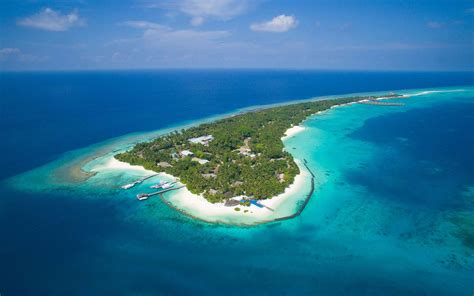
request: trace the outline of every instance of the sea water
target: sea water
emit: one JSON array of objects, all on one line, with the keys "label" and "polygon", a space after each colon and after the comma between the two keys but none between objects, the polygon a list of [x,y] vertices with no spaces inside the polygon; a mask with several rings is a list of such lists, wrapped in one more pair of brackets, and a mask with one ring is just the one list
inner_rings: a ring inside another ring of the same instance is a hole
[{"label": "sea water", "polygon": [[[330,73],[286,72],[173,72],[2,74],[2,171],[4,178],[0,186],[0,293],[7,295],[104,295],[154,295],[158,293],[257,294],[444,295],[470,295],[473,291],[473,204],[474,98],[469,75],[456,74]],[[156,199],[141,203],[116,185],[130,178],[127,173],[115,180],[102,179],[94,186],[59,184],[48,178],[57,167],[81,156],[106,151],[156,134],[152,133],[135,133],[86,147],[93,143],[133,131],[161,129],[245,107],[331,94],[448,85],[460,86],[439,88],[434,93],[423,90],[403,90],[396,93],[415,95],[401,101],[405,106],[391,107],[358,104],[331,109],[304,122],[305,130],[284,142],[286,147],[296,158],[305,159],[316,174],[316,190],[302,215],[292,220],[249,228],[210,225],[193,220],[169,208]],[[128,93],[119,92],[125,85],[131,88]],[[326,82],[324,87],[307,82]],[[68,149],[85,148],[64,154]]]}]

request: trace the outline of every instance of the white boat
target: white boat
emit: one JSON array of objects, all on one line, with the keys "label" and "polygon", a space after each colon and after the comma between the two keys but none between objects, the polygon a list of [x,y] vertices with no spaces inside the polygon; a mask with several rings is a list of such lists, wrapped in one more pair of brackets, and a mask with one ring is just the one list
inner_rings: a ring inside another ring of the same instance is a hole
[{"label": "white boat", "polygon": [[127,184],[120,187],[123,189],[129,189],[135,186],[135,184],[131,183],[132,184]]},{"label": "white boat", "polygon": [[150,194],[142,193],[141,194],[137,194],[137,199],[141,201],[142,200],[144,200],[148,199],[149,195]]},{"label": "white boat", "polygon": [[150,188],[156,189],[163,188],[163,186],[166,186],[164,185],[169,184],[169,182],[162,181],[154,185],[150,186]]},{"label": "white boat", "polygon": [[171,188],[176,184],[172,183],[168,183],[166,184],[165,184],[160,188],[165,189]]}]

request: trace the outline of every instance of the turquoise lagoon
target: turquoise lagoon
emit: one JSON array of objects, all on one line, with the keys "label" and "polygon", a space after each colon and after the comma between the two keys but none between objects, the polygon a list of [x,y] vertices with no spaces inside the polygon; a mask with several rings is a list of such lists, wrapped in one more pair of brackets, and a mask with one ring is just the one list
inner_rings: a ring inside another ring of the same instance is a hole
[{"label": "turquoise lagoon", "polygon": [[[56,255],[64,257],[64,263],[46,267],[45,274],[35,269],[35,281],[47,281],[52,273],[57,280],[40,288],[40,292],[58,294],[109,293],[121,295],[155,295],[156,291],[163,293],[251,294],[436,295],[471,295],[474,291],[474,211],[474,87],[461,87],[396,91],[411,97],[397,100],[406,105],[393,107],[356,104],[334,108],[309,118],[302,124],[306,130],[284,141],[285,147],[298,159],[306,159],[315,176],[316,188],[306,209],[295,219],[249,227],[209,224],[192,219],[168,207],[157,198],[139,203],[133,196],[155,180],[149,181],[128,191],[121,190],[119,186],[144,175],[140,170],[117,170],[101,171],[87,179],[77,168],[89,173],[119,151],[173,129],[127,135],[85,148],[67,153],[52,163],[8,179],[4,184],[13,192],[21,192],[41,210],[44,202],[52,207],[52,214],[63,215],[66,222],[82,221],[82,226],[63,230],[59,224],[37,227],[58,229],[58,241],[75,239],[71,232],[92,232],[83,243],[89,247],[60,250]],[[15,280],[21,284],[28,285],[29,276]],[[37,287],[33,286],[19,290],[33,293]],[[18,259],[18,268],[27,265],[24,259]],[[7,202],[0,211],[5,216],[9,206]],[[309,188],[304,188],[296,198],[303,197]],[[46,263],[36,258],[39,267]],[[39,249],[48,247],[39,243]]]}]

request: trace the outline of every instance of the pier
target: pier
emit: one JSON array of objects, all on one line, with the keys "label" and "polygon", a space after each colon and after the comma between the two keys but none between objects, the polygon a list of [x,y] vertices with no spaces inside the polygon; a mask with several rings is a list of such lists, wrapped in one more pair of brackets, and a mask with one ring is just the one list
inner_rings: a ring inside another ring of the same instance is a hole
[{"label": "pier", "polygon": [[[210,222],[202,218],[193,215],[175,206],[169,201],[164,198],[162,193],[172,190],[176,190],[185,187],[184,185],[176,188],[172,188],[149,194],[152,195],[159,195],[162,202],[171,208],[190,218],[209,224],[232,225],[238,225],[241,227],[253,227],[258,225],[292,219],[299,216],[303,211],[309,202],[310,199],[313,194],[315,187],[315,181],[314,183],[315,175],[307,165],[307,161],[308,160],[304,159],[304,165],[309,172],[311,176],[311,188],[309,192],[306,196],[303,202],[295,213],[290,215],[269,220],[265,220],[252,224],[235,224],[223,222]],[[274,209],[265,206],[269,211],[274,211]]]},{"label": "pier", "polygon": [[141,201],[141,200],[145,200],[152,196],[156,195],[160,195],[161,199],[162,198],[162,194],[173,190],[177,190],[182,188],[185,186],[183,185],[184,186],[174,187],[173,187],[150,193],[141,193],[137,195],[137,199]]},{"label": "pier", "polygon": [[374,100],[370,100],[366,101],[361,101],[357,103],[361,104],[372,105],[389,106],[403,106],[406,104],[402,103],[386,102],[382,102]]},{"label": "pier", "polygon": [[298,210],[298,211],[291,215],[283,217],[277,218],[271,221],[265,221],[268,222],[273,222],[286,220],[295,218],[301,214],[307,205],[314,191],[314,180],[315,176],[313,172],[310,169],[307,164],[307,160],[305,158],[304,161],[304,165],[311,175],[311,188],[309,192],[301,205]]},{"label": "pier", "polygon": [[251,202],[250,203],[260,208],[265,208],[273,212],[275,210],[263,204],[258,202],[258,201],[253,199],[249,201]]},{"label": "pier", "polygon": [[148,179],[158,175],[159,174],[154,174],[152,175],[146,176],[139,179],[131,183],[121,186],[122,189],[129,189],[139,184]]}]

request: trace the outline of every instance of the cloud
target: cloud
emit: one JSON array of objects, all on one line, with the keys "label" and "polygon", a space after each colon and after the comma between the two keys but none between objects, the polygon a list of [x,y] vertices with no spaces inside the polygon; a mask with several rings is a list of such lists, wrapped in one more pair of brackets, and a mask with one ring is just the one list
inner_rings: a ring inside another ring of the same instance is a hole
[{"label": "cloud", "polygon": [[296,27],[298,23],[298,22],[294,16],[287,16],[283,14],[273,18],[272,20],[266,22],[256,23],[255,23],[250,26],[250,29],[254,31],[273,32],[279,33],[282,32],[286,32],[291,29]]},{"label": "cloud", "polygon": [[44,8],[39,12],[29,17],[27,17],[18,21],[18,25],[30,27],[43,30],[52,31],[66,31],[75,26],[81,26],[85,25],[85,20],[81,19],[76,9],[68,14],[63,14],[50,8]]},{"label": "cloud", "polygon": [[205,20],[203,17],[193,17],[191,20],[191,24],[194,26],[199,26],[203,24]]},{"label": "cloud", "polygon": [[226,31],[220,30],[207,31],[195,30],[176,30],[168,28],[166,29],[149,29],[144,31],[143,36],[144,40],[150,43],[155,43],[158,45],[180,45],[191,49],[199,46],[203,44],[208,44],[217,40],[221,39],[230,35],[230,33]]},{"label": "cloud", "polygon": [[41,57],[23,53],[19,48],[1,48],[0,51],[0,62],[16,61],[23,62],[39,62],[47,60],[47,57]]},{"label": "cloud", "polygon": [[[231,35],[228,31],[220,30],[196,30],[190,29],[180,30],[176,29],[156,23],[145,21],[127,21],[121,24],[134,28],[144,30],[141,39],[149,44],[154,44],[164,46],[174,44],[179,44],[187,48],[192,48],[197,45],[214,41]],[[123,42],[124,40],[119,41]]]},{"label": "cloud", "polygon": [[437,29],[441,28],[445,26],[445,23],[441,22],[434,21],[430,21],[426,23],[427,27],[433,29]]},{"label": "cloud", "polygon": [[247,10],[248,6],[248,1],[226,0],[183,0],[180,5],[180,10],[184,13],[194,17],[212,17],[217,18],[223,20],[228,20],[234,18],[234,17],[243,13]]},{"label": "cloud", "polygon": [[[208,66],[207,62],[212,61],[218,61],[223,62],[234,57],[243,52],[250,50],[251,45],[245,44],[245,45],[234,42],[230,39],[231,32],[223,30],[202,30],[194,28],[184,29],[179,29],[151,22],[134,20],[118,24],[136,28],[141,34],[131,38],[115,40],[107,45],[112,49],[111,53],[115,52],[119,52],[121,56],[115,56],[114,62],[119,63],[127,63],[131,61],[145,61],[148,66],[160,67],[173,66],[187,66],[191,67]],[[212,65],[217,65],[220,63],[216,62]]]},{"label": "cloud", "polygon": [[235,18],[235,17],[244,13],[251,7],[255,5],[259,1],[243,0],[177,0],[173,1],[169,0],[168,1],[162,0],[158,2],[153,0],[145,4],[144,7],[149,8],[160,8],[179,12],[191,17],[190,22],[191,26],[199,26],[205,23],[209,19],[213,19],[222,21],[226,21]]},{"label": "cloud", "polygon": [[155,23],[147,21],[127,21],[122,23],[122,24],[133,28],[140,29],[150,29],[161,30],[170,29],[166,26]]},{"label": "cloud", "polygon": [[16,48],[3,48],[1,49],[0,50],[0,61],[4,61],[8,59],[13,56],[17,56],[21,54],[21,53],[20,49]]},{"label": "cloud", "polygon": [[178,6],[179,10],[183,13],[191,16],[191,25],[198,26],[203,24],[207,18],[222,20],[226,21],[231,19],[243,13],[248,9],[249,5],[247,0],[183,0]]},{"label": "cloud", "polygon": [[325,51],[411,51],[433,49],[443,49],[456,47],[459,45],[436,43],[416,43],[412,44],[408,43],[385,43],[383,44],[372,44],[352,45],[348,45],[328,46],[318,47],[318,50]]}]

